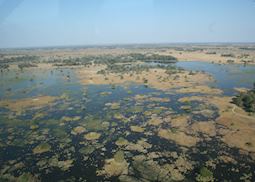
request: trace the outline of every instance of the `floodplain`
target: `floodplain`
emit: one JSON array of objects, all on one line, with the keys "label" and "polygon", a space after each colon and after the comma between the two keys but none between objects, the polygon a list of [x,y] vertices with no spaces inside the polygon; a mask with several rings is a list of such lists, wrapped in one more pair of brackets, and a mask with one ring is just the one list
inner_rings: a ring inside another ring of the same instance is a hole
[{"label": "floodplain", "polygon": [[23,49],[1,50],[0,64],[1,68],[0,81],[0,181],[120,181],[124,182],[139,181],[143,182],[150,181],[255,181],[255,62],[254,45],[183,45],[169,46],[165,45],[131,46],[72,48]]}]

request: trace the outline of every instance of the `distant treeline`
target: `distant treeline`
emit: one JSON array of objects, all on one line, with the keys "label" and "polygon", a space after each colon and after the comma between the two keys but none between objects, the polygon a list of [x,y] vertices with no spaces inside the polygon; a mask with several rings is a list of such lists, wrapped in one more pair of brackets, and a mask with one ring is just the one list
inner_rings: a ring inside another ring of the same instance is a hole
[{"label": "distant treeline", "polygon": [[230,54],[221,54],[222,57],[235,57],[235,55],[228,53]]},{"label": "distant treeline", "polygon": [[165,62],[163,63],[170,62],[177,62],[177,58],[170,55],[166,55],[152,54],[148,55],[146,54],[134,53],[136,54],[129,54],[129,56],[133,58],[133,60],[147,61],[160,62]]},{"label": "distant treeline", "polygon": [[103,74],[114,73],[123,74],[127,73],[130,74],[134,73],[139,74],[143,72],[143,71],[148,72],[150,69],[155,68],[161,68],[165,69],[167,74],[169,75],[177,73],[183,70],[183,69],[177,67],[173,65],[165,65],[167,66],[161,65],[150,65],[146,64],[142,65],[138,64],[137,65],[129,64],[108,64],[106,68],[97,72],[99,74]]},{"label": "distant treeline", "polygon": [[255,49],[255,47],[241,47],[238,49],[245,50],[249,50],[254,51]]},{"label": "distant treeline", "polygon": [[112,55],[92,56],[87,56],[78,58],[74,58],[56,59],[47,62],[55,63],[56,66],[66,66],[89,65],[93,63],[96,64],[103,64],[110,65],[118,63],[127,63],[135,61],[153,62],[160,63],[174,63],[178,60],[174,57],[169,55],[165,55],[151,54],[150,55],[137,53],[131,53],[133,54],[117,55]]},{"label": "distant treeline", "polygon": [[36,61],[40,58],[36,56],[32,56],[24,55],[26,56],[21,56],[6,58],[2,58],[0,61],[1,65],[3,63],[7,63],[22,62],[31,62]]},{"label": "distant treeline", "polygon": [[37,67],[37,65],[32,63],[20,63],[22,64],[18,64],[19,69],[23,70],[22,69],[24,68]]},{"label": "distant treeline", "polygon": [[53,65],[58,66],[75,66],[84,65],[88,65],[92,64],[93,59],[90,59],[90,57],[83,57],[79,58],[73,58],[59,59],[55,59],[52,61],[47,61],[50,62],[56,63]]},{"label": "distant treeline", "polygon": [[[168,55],[151,54],[131,53],[132,54],[114,55],[108,55],[90,56],[78,57],[56,58],[52,58],[42,61],[48,63],[52,63],[56,66],[77,66],[82,65],[87,66],[93,64],[103,64],[110,65],[118,63],[127,63],[137,61],[147,62],[164,63],[174,63],[178,61],[175,57]],[[20,68],[36,66],[35,65],[31,63],[35,63],[39,61],[39,57],[35,56],[23,55],[25,56],[18,56],[7,58],[1,58],[0,63],[1,65],[5,64],[14,63],[18,63]],[[5,68],[5,65],[1,67],[1,68]]]}]

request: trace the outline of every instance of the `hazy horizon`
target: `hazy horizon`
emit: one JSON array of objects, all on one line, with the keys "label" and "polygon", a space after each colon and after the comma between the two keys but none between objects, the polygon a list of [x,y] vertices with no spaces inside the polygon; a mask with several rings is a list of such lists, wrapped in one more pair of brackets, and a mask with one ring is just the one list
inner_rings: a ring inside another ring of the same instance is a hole
[{"label": "hazy horizon", "polygon": [[160,47],[164,46],[169,47],[190,45],[193,46],[207,46],[214,45],[218,46],[225,45],[236,45],[234,46],[241,45],[250,45],[254,46],[255,44],[255,42],[175,42],[171,43],[116,43],[110,44],[112,43],[106,44],[108,43],[103,44],[97,43],[99,44],[86,44],[62,45],[55,45],[35,46],[30,46],[10,47],[0,47],[0,50],[17,49],[42,49],[55,48],[59,49],[72,48],[89,48],[112,47],[125,47],[132,46],[145,47],[156,46]]},{"label": "hazy horizon", "polygon": [[142,0],[138,1],[132,0],[121,1],[113,0],[79,0],[75,1],[63,0],[47,0],[43,1],[25,0],[0,0],[0,48],[52,47],[81,46],[112,45],[141,44],[178,44],[201,43],[255,43],[255,0],[226,0],[222,1],[218,0],[213,1],[205,0],[174,0],[170,1],[166,0]]}]

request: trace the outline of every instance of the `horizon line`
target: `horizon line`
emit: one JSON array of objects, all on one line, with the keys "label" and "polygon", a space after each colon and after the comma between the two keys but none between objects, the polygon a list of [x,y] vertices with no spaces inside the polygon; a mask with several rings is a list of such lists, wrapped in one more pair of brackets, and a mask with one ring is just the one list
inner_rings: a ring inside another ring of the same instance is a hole
[{"label": "horizon line", "polygon": [[151,43],[127,43],[104,43],[86,44],[82,44],[64,45],[57,45],[39,46],[26,46],[8,47],[0,47],[0,50],[22,49],[38,49],[57,48],[63,49],[66,48],[86,48],[105,47],[120,46],[118,47],[127,46],[142,46],[163,45],[169,46],[174,45],[227,45],[231,44],[238,45],[244,45],[248,44],[255,45],[255,43],[254,41],[248,42],[234,42],[228,41],[230,42],[173,42]]}]

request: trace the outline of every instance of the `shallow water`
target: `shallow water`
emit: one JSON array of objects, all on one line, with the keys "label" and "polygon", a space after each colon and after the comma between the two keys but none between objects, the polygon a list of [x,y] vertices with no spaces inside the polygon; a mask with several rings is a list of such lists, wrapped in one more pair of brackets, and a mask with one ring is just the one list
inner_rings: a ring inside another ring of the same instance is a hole
[{"label": "shallow water", "polygon": [[204,71],[208,73],[213,76],[213,77],[216,81],[217,82],[212,84],[212,85],[219,88],[223,90],[225,94],[230,95],[234,94],[235,92],[233,88],[243,87],[248,88],[252,88],[255,80],[255,65],[227,64],[226,65],[203,62],[204,63],[193,61],[187,62],[180,62],[176,63],[176,65],[182,68],[193,71]]},{"label": "shallow water", "polygon": [[[97,171],[102,170],[106,159],[112,159],[117,150],[125,150],[125,160],[129,163],[130,171],[134,170],[132,176],[138,179],[145,179],[144,175],[133,162],[134,157],[138,155],[146,156],[156,151],[163,156],[153,159],[161,166],[176,162],[176,158],[164,156],[168,152],[176,152],[178,157],[185,158],[186,162],[192,165],[192,169],[187,169],[183,165],[179,172],[188,180],[194,181],[200,170],[208,160],[217,160],[221,154],[227,154],[235,159],[237,163],[228,163],[218,162],[212,170],[216,182],[222,179],[231,180],[239,179],[244,174],[253,174],[249,179],[254,180],[255,163],[248,156],[239,153],[237,149],[229,147],[220,141],[217,135],[210,140],[203,139],[196,146],[186,147],[181,146],[172,141],[161,138],[157,134],[159,127],[177,132],[168,122],[157,125],[148,125],[148,121],[152,115],[163,118],[185,115],[190,117],[189,124],[199,121],[215,120],[218,116],[218,109],[211,105],[201,102],[180,103],[177,99],[196,94],[178,94],[173,90],[169,92],[165,92],[140,85],[133,84],[126,86],[98,85],[81,86],[72,69],[55,69],[51,71],[45,71],[16,73],[8,72],[1,75],[0,99],[12,99],[29,98],[41,95],[59,96],[66,95],[54,101],[53,106],[45,106],[41,108],[28,109],[19,114],[4,108],[0,108],[0,169],[2,175],[9,175],[17,177],[25,173],[30,173],[37,176],[43,181],[57,181],[61,180],[80,181],[102,181],[107,180],[118,181],[118,177],[113,176],[108,178],[104,175],[98,175]],[[208,63],[188,62],[181,62],[176,65],[188,69],[210,72],[216,79],[214,86],[223,89],[226,94],[234,94],[233,87],[250,87],[255,77],[255,67],[251,66],[244,67],[233,65],[217,65]],[[120,137],[124,138],[130,143],[137,144],[138,149],[134,150],[119,146],[115,143]],[[43,142],[48,144],[52,147],[45,152],[35,154],[34,149]],[[93,140],[85,139],[83,135],[93,132],[100,134],[100,138]],[[212,115],[204,115],[193,111],[200,111],[202,107],[212,112]],[[131,131],[131,126],[142,126],[144,130],[140,132]],[[82,126],[86,130],[78,134],[74,132],[74,127]],[[162,102],[149,98],[163,98],[171,100]],[[136,95],[146,96],[147,99],[135,99]],[[72,161],[70,165],[64,164],[58,161]],[[147,169],[154,173],[155,166]],[[181,108],[188,105],[193,110]],[[112,103],[117,103],[114,108]],[[153,180],[149,175],[148,180]],[[75,120],[69,119],[77,117]]]}]

